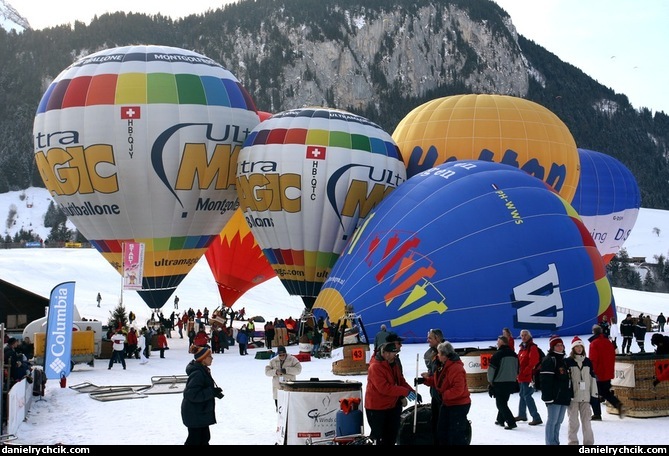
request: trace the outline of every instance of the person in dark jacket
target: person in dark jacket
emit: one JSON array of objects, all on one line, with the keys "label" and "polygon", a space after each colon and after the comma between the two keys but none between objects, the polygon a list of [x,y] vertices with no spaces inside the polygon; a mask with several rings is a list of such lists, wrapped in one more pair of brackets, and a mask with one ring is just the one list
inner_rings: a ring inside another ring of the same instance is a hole
[{"label": "person in dark jacket", "polygon": [[620,333],[622,337],[623,341],[622,343],[621,354],[631,354],[631,345],[634,334],[634,327],[631,314],[627,313],[626,317],[620,324]]},{"label": "person in dark jacket", "polygon": [[663,314],[662,311],[657,318],[656,322],[658,323],[658,332],[664,332],[664,330],[666,322],[666,318]]},{"label": "person in dark jacket", "polygon": [[210,433],[209,425],[216,424],[215,407],[215,398],[222,399],[223,395],[222,389],[216,385],[209,368],[213,361],[212,353],[209,347],[200,347],[192,345],[189,350],[195,357],[186,367],[188,378],[183,394],[183,398],[181,406],[181,414],[183,423],[188,429],[188,436],[184,445],[209,445]]},{"label": "person in dark jacket", "polygon": [[246,325],[244,325],[237,331],[236,341],[238,345],[240,356],[248,355],[247,346],[249,340],[248,331]]},{"label": "person in dark jacket", "polygon": [[[23,360],[23,354],[18,351],[19,344],[19,340],[11,336],[4,348],[4,356],[5,364],[11,366],[10,373],[11,371],[11,379],[10,387],[15,383],[20,381],[24,378],[29,378],[29,374],[31,368],[29,363]],[[32,382],[32,379],[29,379],[28,382]]]},{"label": "person in dark jacket", "polygon": [[502,426],[506,423],[505,429],[510,430],[517,427],[515,418],[508,405],[508,402],[511,394],[518,391],[518,387],[517,378],[519,370],[518,355],[514,352],[508,344],[508,338],[503,335],[499,335],[497,341],[497,350],[491,357],[487,375],[487,379],[492,388],[491,393],[495,398],[496,406],[498,411],[497,415],[496,424]]},{"label": "person in dark jacket", "polygon": [[[427,340],[429,347],[424,354],[424,361],[427,368],[426,376],[431,376],[437,372],[442,366],[438,353],[438,345],[444,342],[443,332],[439,329],[430,329],[427,335]],[[438,444],[437,429],[440,409],[442,404],[442,400],[439,390],[434,386],[430,386],[431,408],[431,420],[434,445]],[[422,378],[426,377],[422,373]]]},{"label": "person in dark jacket", "polygon": [[645,347],[644,349],[645,341],[645,337],[647,329],[644,317],[642,313],[637,319],[633,329],[633,334],[640,351],[639,353],[645,353]]},{"label": "person in dark jacket", "polygon": [[385,324],[381,324],[379,332],[376,333],[374,341],[374,351],[376,352],[380,346],[386,343],[386,339],[388,335],[388,333],[387,328]]},{"label": "person in dark jacket", "polygon": [[274,325],[272,321],[268,320],[264,327],[265,335],[266,348],[270,350],[272,349],[272,343],[274,339],[275,335],[275,330]]},{"label": "person in dark jacket", "polygon": [[605,336],[610,337],[610,324],[608,320],[608,316],[607,315],[603,315],[600,320],[599,324],[602,328],[603,332]]},{"label": "person in dark jacket", "polygon": [[34,358],[34,344],[29,337],[26,336],[21,343],[17,348],[17,352],[23,353],[28,361]]},{"label": "person in dark jacket", "polygon": [[[569,370],[565,363],[565,347],[561,337],[554,335],[549,338],[549,350],[541,364],[541,368],[540,372],[541,380],[542,401],[546,404],[547,410],[547,417],[545,431],[545,441],[546,445],[560,445],[559,438],[560,428],[565,416],[573,394],[572,390]],[[596,325],[600,330],[602,328]]]},{"label": "person in dark jacket", "polygon": [[656,332],[651,338],[651,344],[656,347],[655,350],[656,354],[661,355],[665,355],[669,354],[669,336],[664,336]]},{"label": "person in dark jacket", "polygon": [[[656,347],[655,352],[658,355],[669,355],[669,336],[664,336],[656,332],[651,338],[651,344]],[[653,380],[653,386],[656,387],[660,382],[665,381],[669,381],[669,370],[666,369],[657,373]]]}]

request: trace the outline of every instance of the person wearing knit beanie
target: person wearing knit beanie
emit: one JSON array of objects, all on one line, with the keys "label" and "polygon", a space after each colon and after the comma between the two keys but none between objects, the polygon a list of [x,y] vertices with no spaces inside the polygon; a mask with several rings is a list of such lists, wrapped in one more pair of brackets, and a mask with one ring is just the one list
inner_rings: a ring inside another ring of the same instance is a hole
[{"label": "person wearing knit beanie", "polygon": [[212,353],[210,348],[208,346],[204,346],[200,347],[201,346],[192,345],[189,352],[193,353],[195,361],[201,363]]},{"label": "person wearing knit beanie", "polygon": [[541,364],[541,386],[542,400],[546,404],[547,412],[547,419],[545,425],[545,445],[560,445],[560,429],[570,403],[572,396],[571,381],[569,371],[565,363],[564,341],[557,335],[552,335],[549,340],[549,350]]},{"label": "person wearing knit beanie", "polygon": [[573,350],[575,346],[580,346],[585,347],[583,342],[580,337],[576,336],[572,339],[571,345],[571,349]]},{"label": "person wearing knit beanie", "polygon": [[189,352],[193,354],[193,360],[185,367],[188,378],[183,394],[181,409],[182,422],[188,429],[188,435],[184,445],[209,445],[210,432],[209,425],[216,424],[215,407],[215,398],[222,399],[224,396],[221,388],[217,386],[213,378],[209,367],[213,361],[212,352],[209,346],[190,345]]},{"label": "person wearing knit beanie", "polygon": [[558,344],[562,344],[562,348],[558,351],[560,353],[564,352],[564,345],[563,341],[560,337],[556,335],[552,335],[549,340],[549,349],[552,351],[556,351],[555,348]]},{"label": "person wearing knit beanie", "polygon": [[579,429],[582,429],[582,445],[591,445],[595,443],[591,420],[591,403],[598,400],[598,388],[592,362],[586,355],[585,346],[580,337],[576,336],[571,340],[571,352],[564,360],[571,379],[572,397],[567,411],[568,417],[568,445],[579,445]]}]

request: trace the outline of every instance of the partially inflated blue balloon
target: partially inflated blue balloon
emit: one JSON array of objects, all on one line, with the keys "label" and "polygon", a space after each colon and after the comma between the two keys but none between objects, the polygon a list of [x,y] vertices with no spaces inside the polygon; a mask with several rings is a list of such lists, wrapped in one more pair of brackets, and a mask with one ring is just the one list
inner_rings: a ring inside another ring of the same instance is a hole
[{"label": "partially inflated blue balloon", "polygon": [[327,312],[332,321],[341,317],[347,306],[358,314],[366,326],[377,327],[383,323],[410,342],[423,342],[430,328],[440,328],[450,342],[496,339],[503,327],[531,330],[534,336],[589,333],[599,314],[611,306],[612,297],[603,262],[587,230],[572,207],[541,181],[514,167],[493,162],[475,161],[454,161],[425,171],[409,179],[381,202],[356,232],[335,264],[314,305]]}]

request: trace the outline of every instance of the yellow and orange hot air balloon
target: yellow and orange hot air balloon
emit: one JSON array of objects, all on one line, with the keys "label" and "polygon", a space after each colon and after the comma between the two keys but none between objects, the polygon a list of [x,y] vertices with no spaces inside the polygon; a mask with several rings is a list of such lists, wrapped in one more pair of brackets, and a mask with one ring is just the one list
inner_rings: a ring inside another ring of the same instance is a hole
[{"label": "yellow and orange hot air balloon", "polygon": [[401,120],[392,135],[401,152],[407,168],[407,178],[445,162],[474,159],[502,163],[521,169],[545,182],[568,201],[572,200],[578,184],[580,174],[579,157],[575,141],[567,127],[553,112],[538,104],[518,97],[484,94],[471,94],[445,97],[432,100],[414,109]]}]

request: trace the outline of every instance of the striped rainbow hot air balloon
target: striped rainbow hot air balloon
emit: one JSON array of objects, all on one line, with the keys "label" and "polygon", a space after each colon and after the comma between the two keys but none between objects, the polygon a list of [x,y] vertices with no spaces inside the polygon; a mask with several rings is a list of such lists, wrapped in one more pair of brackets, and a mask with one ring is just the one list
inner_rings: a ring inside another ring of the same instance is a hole
[{"label": "striped rainbow hot air balloon", "polygon": [[36,163],[46,186],[60,207],[83,235],[122,274],[123,245],[144,243],[143,267],[140,294],[150,308],[160,308],[200,258],[238,207],[235,185],[237,156],[247,134],[260,122],[254,102],[232,73],[208,57],[182,49],[163,46],[141,45],[108,49],[82,58],[63,71],[50,85],[41,99],[34,122],[34,148]]},{"label": "striped rainbow hot air balloon", "polygon": [[289,294],[301,297],[307,309],[311,309],[313,302],[336,260],[356,228],[375,206],[406,179],[406,170],[396,145],[388,133],[367,119],[345,111],[328,108],[315,107],[296,109],[277,113],[259,124],[249,135],[239,156],[237,187],[241,209],[255,237]]}]

